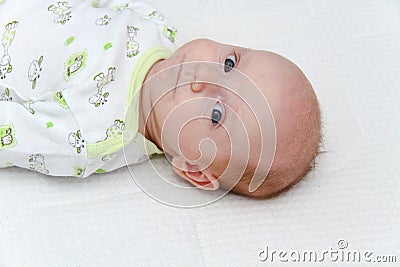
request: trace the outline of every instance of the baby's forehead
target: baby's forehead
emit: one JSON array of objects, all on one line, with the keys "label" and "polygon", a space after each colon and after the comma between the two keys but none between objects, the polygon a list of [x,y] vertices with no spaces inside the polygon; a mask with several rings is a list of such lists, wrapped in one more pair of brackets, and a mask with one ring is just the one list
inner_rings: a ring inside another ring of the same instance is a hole
[{"label": "baby's forehead", "polygon": [[240,48],[242,52],[241,59],[241,65],[239,69],[254,79],[256,79],[257,76],[268,77],[268,74],[272,75],[272,74],[276,75],[280,72],[284,62],[283,57],[271,52],[262,50],[256,50],[245,48]]}]

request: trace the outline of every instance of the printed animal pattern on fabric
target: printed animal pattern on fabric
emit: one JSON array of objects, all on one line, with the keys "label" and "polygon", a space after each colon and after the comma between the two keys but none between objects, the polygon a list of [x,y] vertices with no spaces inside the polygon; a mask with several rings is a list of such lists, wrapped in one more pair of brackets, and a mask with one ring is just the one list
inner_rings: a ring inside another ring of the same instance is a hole
[{"label": "printed animal pattern on fabric", "polygon": [[98,26],[105,26],[109,24],[111,22],[112,18],[110,17],[107,14],[105,15],[103,17],[99,18],[95,21],[95,24]]},{"label": "printed animal pattern on fabric", "polygon": [[[17,166],[48,175],[86,177],[93,173],[102,173],[127,165],[122,147],[127,146],[132,151],[131,164],[139,162],[137,159],[148,156],[135,141],[120,143],[124,132],[129,100],[133,97],[140,97],[136,87],[135,75],[141,76],[148,69],[135,67],[146,65],[145,60],[163,59],[176,49],[177,30],[168,24],[164,17],[150,5],[131,0],[101,0],[79,1],[64,0],[34,1],[16,0],[4,1],[0,0],[0,34],[2,49],[0,47],[0,107],[4,116],[0,116],[0,167]],[[138,114],[134,114],[134,120],[138,118]],[[131,134],[136,138],[137,131]]]},{"label": "printed animal pattern on fabric", "polygon": [[32,170],[43,173],[44,174],[49,174],[49,172],[46,168],[45,160],[43,155],[39,154],[32,154],[29,158],[28,160],[29,164],[29,168]]},{"label": "printed animal pattern on fabric", "polygon": [[74,167],[74,175],[72,176],[79,177],[83,177],[85,172],[85,167]]},{"label": "printed animal pattern on fabric", "polygon": [[10,148],[14,147],[17,143],[15,136],[14,128],[12,123],[8,124],[2,125],[0,127],[0,151]]},{"label": "printed animal pattern on fabric", "polygon": [[75,75],[86,67],[87,54],[87,50],[85,48],[85,50],[75,53],[66,60],[65,65],[65,80],[69,80],[73,75]]},{"label": "printed animal pattern on fabric", "polygon": [[75,132],[71,132],[68,136],[68,140],[71,146],[75,148],[77,153],[81,153],[82,150],[85,146],[85,140],[82,138],[80,130],[78,130],[74,133]]},{"label": "printed animal pattern on fabric", "polygon": [[109,127],[106,132],[106,136],[107,136],[105,140],[116,137],[121,136],[125,127],[125,125],[124,121],[120,120],[121,119],[117,119],[113,122],[115,123]]},{"label": "printed animal pattern on fabric", "polygon": [[89,98],[89,103],[94,105],[96,107],[103,105],[107,102],[107,98],[110,94],[107,92],[103,93],[103,89],[105,85],[109,84],[110,82],[114,81],[114,77],[116,68],[111,66],[108,70],[107,76],[102,72],[96,75],[93,79],[96,83],[97,88],[97,92]]},{"label": "printed animal pattern on fabric", "polygon": [[173,43],[174,43],[177,36],[177,30],[175,28],[171,27],[164,27],[163,30],[164,37],[165,36]]},{"label": "printed animal pattern on fabric", "polygon": [[32,89],[35,89],[37,80],[40,76],[40,72],[42,71],[42,66],[43,56],[40,56],[38,60],[33,60],[31,63],[29,67],[28,74],[28,78],[31,83],[32,81]]},{"label": "printed animal pattern on fabric", "polygon": [[145,17],[145,19],[149,19],[150,20],[154,23],[159,25],[163,25],[162,30],[164,36],[172,43],[174,43],[177,37],[177,35],[178,33],[176,28],[169,26],[165,25],[164,22],[164,17],[161,15],[155,10],[154,10]]},{"label": "printed animal pattern on fabric", "polygon": [[105,162],[106,162],[112,159],[116,154],[114,153],[110,153],[112,154],[108,154],[102,157],[102,161]]},{"label": "printed animal pattern on fabric", "polygon": [[13,98],[12,97],[10,94],[10,92],[8,88],[5,88],[3,93],[0,94],[0,101],[12,101]]},{"label": "printed animal pattern on fabric", "polygon": [[63,2],[58,2],[49,6],[48,7],[48,11],[52,12],[55,16],[54,23],[57,23],[64,24],[71,19],[71,7],[67,1],[61,1]]},{"label": "printed animal pattern on fabric", "polygon": [[126,45],[127,49],[127,57],[131,58],[135,56],[139,53],[139,44],[140,43],[136,42],[134,38],[136,37],[139,30],[140,29],[134,26],[127,26],[128,37],[128,41]]},{"label": "printed animal pattern on fabric", "polygon": [[144,19],[149,19],[155,23],[159,24],[163,23],[164,19],[164,17],[155,10],[150,13],[149,13],[147,18]]},{"label": "printed animal pattern on fabric", "polygon": [[54,101],[56,101],[62,108],[67,109],[69,108],[67,103],[61,91],[56,91],[53,93],[53,97]]},{"label": "printed animal pattern on fabric", "polygon": [[16,21],[12,21],[5,25],[5,30],[2,36],[3,55],[1,59],[0,60],[0,79],[4,79],[6,78],[6,74],[10,73],[12,71],[11,58],[9,54],[9,48],[14,39],[16,30],[17,25],[18,27],[18,22]]},{"label": "printed animal pattern on fabric", "polygon": [[33,102],[35,101],[29,100],[23,104],[24,108],[32,114],[35,114],[35,110],[30,106],[35,103]]}]

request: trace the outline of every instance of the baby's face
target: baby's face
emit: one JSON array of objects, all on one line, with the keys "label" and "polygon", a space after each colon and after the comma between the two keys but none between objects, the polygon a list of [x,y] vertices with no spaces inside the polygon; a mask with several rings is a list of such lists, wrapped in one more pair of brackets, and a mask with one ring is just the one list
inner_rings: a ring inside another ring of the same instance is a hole
[{"label": "baby's face", "polygon": [[[290,77],[286,74],[291,66],[286,60],[276,54],[227,45],[204,39],[198,39],[184,45],[169,58],[157,64],[157,71],[170,70],[160,76],[164,82],[153,85],[171,87],[160,90],[167,93],[157,96],[158,101],[153,109],[157,121],[162,130],[161,141],[163,150],[172,156],[172,164],[175,172],[195,185],[207,189],[216,189],[221,181],[232,188],[248,164],[257,170],[259,177],[266,177],[273,161],[276,145],[276,133],[274,116],[278,116],[280,120],[279,111],[287,101],[289,91],[285,89],[292,82]],[[263,181],[256,181],[255,188]]]}]

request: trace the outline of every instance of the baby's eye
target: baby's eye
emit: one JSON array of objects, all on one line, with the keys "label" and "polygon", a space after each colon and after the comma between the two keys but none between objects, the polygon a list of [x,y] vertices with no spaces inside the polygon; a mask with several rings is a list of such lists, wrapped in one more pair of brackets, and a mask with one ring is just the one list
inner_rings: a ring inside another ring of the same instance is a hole
[{"label": "baby's eye", "polygon": [[217,102],[213,110],[212,109],[211,119],[213,126],[217,125],[220,121],[222,117],[223,112],[223,108],[220,102]]},{"label": "baby's eye", "polygon": [[231,71],[233,69],[235,65],[237,60],[235,55],[229,55],[225,60],[224,67],[224,71],[227,72]]}]

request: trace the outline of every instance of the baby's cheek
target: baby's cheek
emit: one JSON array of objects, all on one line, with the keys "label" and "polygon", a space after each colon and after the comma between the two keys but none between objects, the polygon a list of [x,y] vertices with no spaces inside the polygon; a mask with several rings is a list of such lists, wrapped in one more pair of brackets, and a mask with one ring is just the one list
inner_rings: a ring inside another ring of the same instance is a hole
[{"label": "baby's cheek", "polygon": [[196,161],[201,157],[201,153],[199,149],[199,145],[204,138],[206,138],[201,130],[200,124],[199,120],[193,120],[195,121],[188,122],[182,129],[179,133],[178,138],[179,149],[182,155],[187,159],[191,161]]},{"label": "baby's cheek", "polygon": [[212,133],[207,140],[203,140],[200,147],[202,153],[202,162],[207,163],[206,166],[210,166],[212,170],[217,177],[221,175],[226,169],[231,158],[231,142],[228,131],[221,126],[213,130]]},{"label": "baby's cheek", "polygon": [[211,122],[207,119],[201,118],[203,119],[198,119],[188,122],[183,128],[179,135],[179,141],[180,151],[182,155],[191,161],[198,161],[198,164],[204,167],[217,163],[218,167],[221,168],[223,162],[229,161],[231,149],[230,141],[228,133],[222,127],[216,128],[211,126]]},{"label": "baby's cheek", "polygon": [[217,147],[218,154],[219,156],[230,157],[231,155],[231,150],[232,142],[230,134],[229,134],[225,128],[221,127],[220,127],[218,132],[216,132],[212,138],[215,140]]}]

